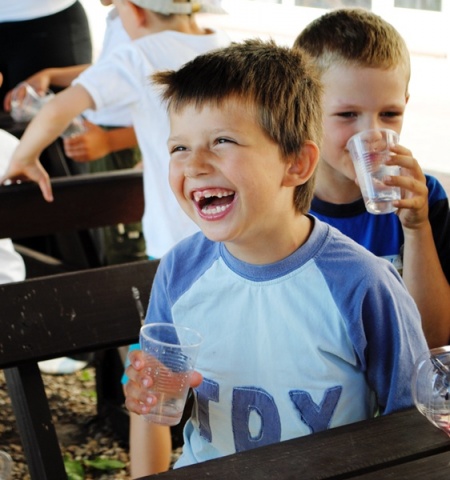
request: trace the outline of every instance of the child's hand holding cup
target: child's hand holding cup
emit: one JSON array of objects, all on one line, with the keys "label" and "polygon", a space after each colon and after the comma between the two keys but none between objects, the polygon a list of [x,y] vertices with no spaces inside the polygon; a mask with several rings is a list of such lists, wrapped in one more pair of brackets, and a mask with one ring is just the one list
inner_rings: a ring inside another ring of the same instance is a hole
[{"label": "child's hand holding cup", "polygon": [[171,426],[178,424],[181,419],[190,385],[191,376],[194,370],[195,363],[202,338],[200,334],[193,329],[168,323],[151,323],[143,326],[140,332],[140,346],[144,356],[144,372],[153,379],[153,383],[148,390],[156,399],[155,404],[151,406],[149,413],[144,416],[149,422]]}]

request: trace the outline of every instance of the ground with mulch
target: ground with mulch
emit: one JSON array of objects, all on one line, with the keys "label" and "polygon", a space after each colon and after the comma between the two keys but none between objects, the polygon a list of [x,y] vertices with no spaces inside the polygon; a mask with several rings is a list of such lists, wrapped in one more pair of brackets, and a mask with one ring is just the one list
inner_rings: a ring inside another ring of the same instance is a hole
[{"label": "ground with mulch", "polygon": [[[129,459],[127,442],[114,433],[107,419],[100,421],[96,416],[95,378],[93,368],[87,368],[74,374],[68,375],[43,375],[44,382],[58,436],[63,454],[74,463],[70,465],[76,469],[82,465],[85,480],[129,479]],[[3,372],[0,370],[0,449],[9,453],[14,460],[12,480],[31,480],[23,453],[4,379]],[[106,470],[96,468],[92,465],[103,466],[113,463],[105,461],[121,461],[122,467]],[[174,458],[180,452],[174,451]]]}]

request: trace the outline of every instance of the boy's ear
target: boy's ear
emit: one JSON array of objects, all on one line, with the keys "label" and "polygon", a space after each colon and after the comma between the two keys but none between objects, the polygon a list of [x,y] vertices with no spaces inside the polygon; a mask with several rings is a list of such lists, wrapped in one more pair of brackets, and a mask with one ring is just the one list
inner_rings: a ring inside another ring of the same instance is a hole
[{"label": "boy's ear", "polygon": [[290,162],[287,168],[283,184],[285,186],[296,186],[304,184],[311,178],[318,164],[320,154],[318,146],[314,142],[307,140],[297,154],[293,154]]}]

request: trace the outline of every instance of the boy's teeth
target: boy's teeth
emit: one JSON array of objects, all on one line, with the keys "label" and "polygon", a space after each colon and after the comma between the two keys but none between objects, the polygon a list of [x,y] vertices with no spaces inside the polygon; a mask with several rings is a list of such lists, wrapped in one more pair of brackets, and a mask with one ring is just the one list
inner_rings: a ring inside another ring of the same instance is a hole
[{"label": "boy's teeth", "polygon": [[202,209],[202,211],[203,213],[213,215],[224,211],[229,207],[226,205],[222,206],[211,207],[207,206]]},{"label": "boy's teeth", "polygon": [[233,191],[225,190],[217,190],[211,189],[213,190],[206,190],[201,192],[199,191],[194,192],[193,196],[195,201],[198,202],[204,198],[208,198],[215,197],[220,198],[232,195],[235,193]]}]

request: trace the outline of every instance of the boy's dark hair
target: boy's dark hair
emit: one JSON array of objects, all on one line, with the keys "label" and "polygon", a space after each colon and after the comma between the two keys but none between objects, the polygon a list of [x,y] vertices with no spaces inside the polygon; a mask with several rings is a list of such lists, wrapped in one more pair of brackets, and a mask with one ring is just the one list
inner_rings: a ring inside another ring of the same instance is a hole
[{"label": "boy's dark hair", "polygon": [[[284,158],[288,161],[288,156],[299,152],[306,141],[310,140],[320,145],[322,134],[322,87],[316,69],[305,53],[276,45],[273,41],[265,41],[252,39],[196,57],[177,71],[158,72],[151,77],[156,84],[165,87],[161,97],[168,102],[168,110],[178,111],[190,104],[200,108],[205,104],[213,104],[219,106],[230,97],[237,98],[245,108],[254,109],[257,122],[270,138],[278,144]],[[303,213],[308,211],[314,188],[314,174],[308,182],[295,188],[294,201],[296,209]]]},{"label": "boy's dark hair", "polygon": [[298,36],[293,45],[294,49],[302,49],[311,55],[322,74],[335,64],[342,65],[348,64],[372,68],[391,69],[399,66],[404,69],[408,85],[410,74],[410,56],[405,41],[394,27],[379,16],[362,8],[340,8],[326,13],[310,23]]}]

